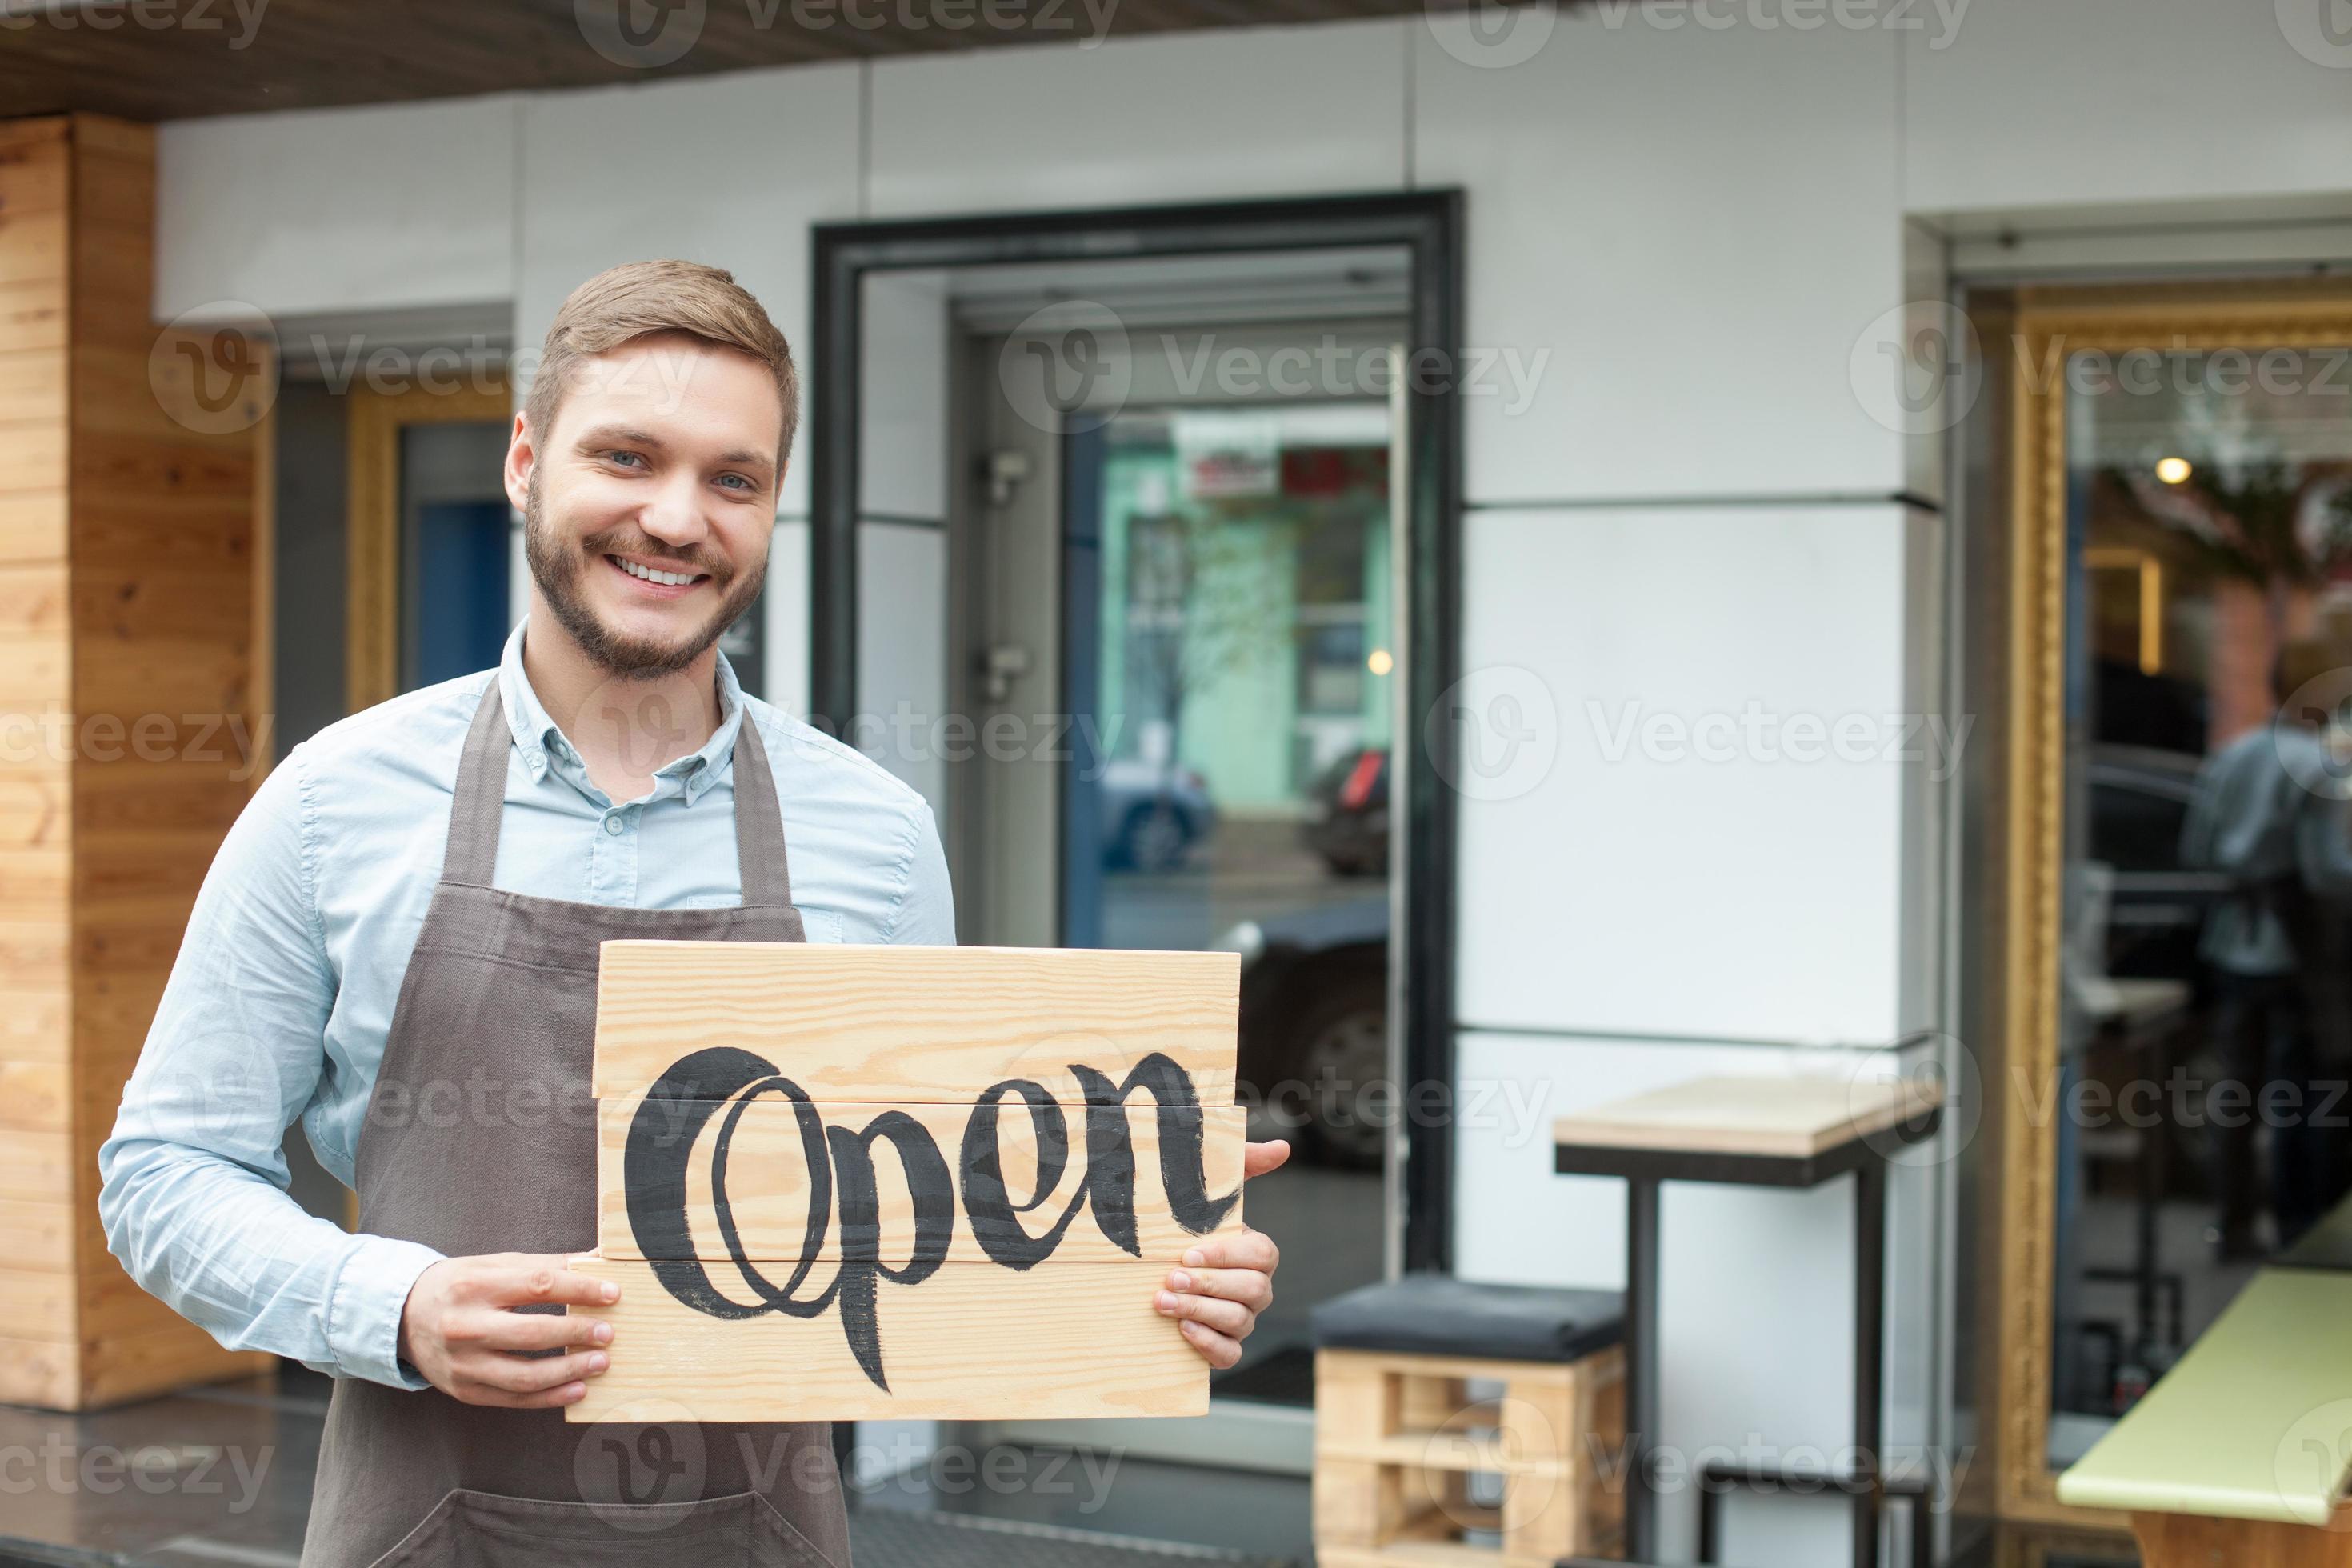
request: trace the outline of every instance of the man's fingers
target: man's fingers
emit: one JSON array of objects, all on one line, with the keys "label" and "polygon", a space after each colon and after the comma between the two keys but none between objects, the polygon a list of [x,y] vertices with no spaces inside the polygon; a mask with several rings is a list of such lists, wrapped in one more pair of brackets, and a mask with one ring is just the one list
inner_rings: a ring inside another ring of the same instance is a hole
[{"label": "man's fingers", "polygon": [[520,1409],[559,1407],[578,1402],[585,1394],[585,1385],[577,1381],[549,1389],[527,1394],[515,1394],[478,1383],[460,1383],[457,1396],[464,1403],[478,1405]]},{"label": "man's fingers", "polygon": [[1198,1322],[1187,1321],[1179,1324],[1184,1338],[1213,1367],[1223,1370],[1236,1364],[1241,1355],[1241,1346],[1234,1340]]},{"label": "man's fingers", "polygon": [[1155,1306],[1162,1314],[1206,1327],[1236,1340],[1245,1337],[1254,1329],[1255,1312],[1240,1303],[1209,1297],[1162,1291],[1155,1297]]},{"label": "man's fingers", "polygon": [[1253,1179],[1268,1173],[1281,1167],[1291,1157],[1292,1148],[1288,1142],[1276,1141],[1249,1142],[1245,1144],[1244,1173],[1244,1179]]},{"label": "man's fingers", "polygon": [[610,1363],[603,1351],[586,1351],[558,1357],[530,1359],[492,1352],[468,1356],[454,1370],[459,1379],[507,1393],[521,1394],[540,1392],[601,1373]]},{"label": "man's fingers", "polygon": [[485,1266],[462,1281],[463,1293],[470,1300],[496,1305],[542,1303],[593,1307],[609,1305],[617,1300],[620,1288],[614,1283],[569,1269],[562,1256],[540,1257],[511,1255],[484,1260]]},{"label": "man's fingers", "polygon": [[571,1347],[602,1347],[612,1342],[612,1325],[597,1318],[575,1314],[560,1315],[507,1310],[483,1311],[471,1342],[489,1349],[507,1352],[535,1351]]},{"label": "man's fingers", "polygon": [[1262,1311],[1271,1305],[1273,1298],[1272,1281],[1265,1273],[1252,1269],[1192,1268],[1173,1270],[1166,1277],[1165,1287],[1169,1291],[1212,1297],[1240,1303],[1254,1311]]},{"label": "man's fingers", "polygon": [[1278,1267],[1279,1252],[1272,1238],[1265,1233],[1245,1229],[1234,1237],[1207,1239],[1188,1249],[1182,1257],[1182,1266],[1188,1268],[1242,1268],[1270,1275]]}]

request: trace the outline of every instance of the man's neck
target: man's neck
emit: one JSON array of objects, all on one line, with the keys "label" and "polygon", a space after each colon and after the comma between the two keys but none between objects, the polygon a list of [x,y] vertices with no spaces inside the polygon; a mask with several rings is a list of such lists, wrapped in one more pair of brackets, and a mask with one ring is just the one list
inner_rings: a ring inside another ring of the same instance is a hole
[{"label": "man's neck", "polygon": [[615,802],[646,795],[659,768],[704,746],[722,720],[716,681],[717,651],[714,646],[679,671],[646,679],[618,677],[597,664],[535,595],[522,652],[523,671],[544,709],[577,749],[591,780]]}]

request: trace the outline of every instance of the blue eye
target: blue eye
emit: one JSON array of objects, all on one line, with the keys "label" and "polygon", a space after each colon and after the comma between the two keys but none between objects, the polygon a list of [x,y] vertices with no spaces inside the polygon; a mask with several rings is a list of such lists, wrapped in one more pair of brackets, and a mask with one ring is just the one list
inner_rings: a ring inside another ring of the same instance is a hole
[{"label": "blue eye", "polygon": [[616,463],[628,464],[642,464],[644,460],[641,455],[632,452],[616,450],[607,454],[608,458]]}]

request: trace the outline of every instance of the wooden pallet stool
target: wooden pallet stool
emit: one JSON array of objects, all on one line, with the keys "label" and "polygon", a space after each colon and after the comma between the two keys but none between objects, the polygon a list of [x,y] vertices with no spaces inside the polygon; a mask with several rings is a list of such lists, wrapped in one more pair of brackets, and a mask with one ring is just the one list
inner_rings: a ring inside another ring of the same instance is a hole
[{"label": "wooden pallet stool", "polygon": [[[1314,1533],[1318,1568],[1392,1568],[1398,1564],[1484,1564],[1490,1568],[1548,1568],[1561,1557],[1615,1556],[1622,1542],[1622,1491],[1608,1484],[1623,1442],[1622,1301],[1618,1293],[1478,1284],[1418,1274],[1349,1293],[1317,1308]],[[1479,1474],[1500,1479],[1500,1505],[1473,1501],[1471,1479]],[[1469,1384],[1500,1383],[1500,1396],[1473,1400]],[[1499,1536],[1499,1545],[1479,1543],[1473,1535]]]}]

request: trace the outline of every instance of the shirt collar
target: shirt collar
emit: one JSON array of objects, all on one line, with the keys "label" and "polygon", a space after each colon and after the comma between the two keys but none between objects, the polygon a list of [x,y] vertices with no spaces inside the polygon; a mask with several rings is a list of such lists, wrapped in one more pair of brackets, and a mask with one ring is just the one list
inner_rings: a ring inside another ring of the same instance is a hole
[{"label": "shirt collar", "polygon": [[[555,771],[586,793],[597,793],[588,778],[576,749],[543,706],[523,668],[522,656],[528,622],[519,622],[505,644],[498,674],[505,711],[516,744],[535,782]],[[719,724],[703,746],[664,765],[656,773],[656,779],[681,778],[680,793],[690,805],[720,779],[731,776],[733,752],[746,713],[742,689],[723,650],[716,657],[716,681],[721,713]]]}]

